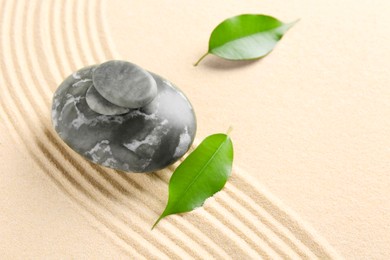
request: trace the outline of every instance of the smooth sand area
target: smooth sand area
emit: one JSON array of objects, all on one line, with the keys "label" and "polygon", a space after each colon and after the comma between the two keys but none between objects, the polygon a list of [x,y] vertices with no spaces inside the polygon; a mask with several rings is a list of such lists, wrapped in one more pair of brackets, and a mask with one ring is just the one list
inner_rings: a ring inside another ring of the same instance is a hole
[{"label": "smooth sand area", "polygon": [[[388,70],[390,66],[390,4],[386,1],[305,1],[201,1],[45,0],[0,0],[0,161],[0,258],[11,259],[39,258],[140,259],[209,259],[308,258],[333,259],[340,258],[385,259],[390,257],[390,162],[390,94]],[[166,218],[151,232],[151,227],[166,203],[168,182],[175,165],[152,175],[130,174],[112,170],[89,163],[67,147],[55,133],[50,122],[51,100],[54,91],[64,78],[79,68],[116,58],[128,60],[168,78],[185,92],[196,110],[198,122],[197,143],[211,133],[226,131],[231,124],[234,129],[232,136],[235,147],[235,169],[225,188],[202,207],[190,213]],[[240,13],[261,13],[274,15],[287,23],[301,17],[300,22],[290,30],[271,54],[262,61],[231,63],[209,55],[197,68],[191,65],[206,51],[209,33],[223,19]]]}]

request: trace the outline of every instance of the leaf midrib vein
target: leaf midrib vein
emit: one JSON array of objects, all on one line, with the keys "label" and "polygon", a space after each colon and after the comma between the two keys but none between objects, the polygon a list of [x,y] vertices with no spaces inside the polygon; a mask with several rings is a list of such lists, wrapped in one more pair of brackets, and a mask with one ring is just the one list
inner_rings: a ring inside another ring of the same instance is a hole
[{"label": "leaf midrib vein", "polygon": [[255,35],[265,34],[277,29],[281,27],[286,24],[282,24],[274,28],[251,34],[236,38],[236,39],[228,41],[219,46],[217,46],[211,49],[219,49],[230,43],[234,42],[247,38],[251,37]]}]

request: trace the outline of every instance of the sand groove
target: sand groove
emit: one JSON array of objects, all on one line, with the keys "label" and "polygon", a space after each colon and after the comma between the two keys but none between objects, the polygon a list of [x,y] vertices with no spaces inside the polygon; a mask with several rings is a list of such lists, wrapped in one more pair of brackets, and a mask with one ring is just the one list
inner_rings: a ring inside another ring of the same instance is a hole
[{"label": "sand groove", "polygon": [[66,147],[52,130],[50,119],[51,96],[60,81],[73,71],[84,66],[120,56],[116,51],[104,20],[104,1],[38,1],[10,1],[2,0],[1,5],[1,68],[0,115],[16,141],[34,161],[45,175],[59,188],[93,225],[133,258],[162,259],[200,258],[204,259],[253,258],[336,258],[337,254],[296,216],[263,189],[254,186],[240,170],[235,169],[226,189],[208,201],[205,207],[184,216],[173,216],[165,220],[154,230],[150,231],[151,226],[164,206],[167,190],[167,183],[174,166],[150,176],[127,174],[90,164]]}]

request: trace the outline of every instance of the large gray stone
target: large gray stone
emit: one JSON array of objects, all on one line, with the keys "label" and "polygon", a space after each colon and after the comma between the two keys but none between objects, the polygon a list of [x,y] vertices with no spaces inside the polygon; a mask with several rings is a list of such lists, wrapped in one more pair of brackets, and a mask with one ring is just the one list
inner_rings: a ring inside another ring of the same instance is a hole
[{"label": "large gray stone", "polygon": [[54,128],[62,139],[74,150],[92,162],[116,169],[133,172],[149,172],[162,169],[175,162],[187,152],[194,139],[196,128],[196,118],[192,107],[185,95],[170,82],[153,73],[148,73],[156,82],[157,94],[153,100],[146,105],[138,109],[131,109],[126,113],[118,115],[106,115],[100,114],[91,109],[86,100],[86,94],[92,83],[92,76],[97,66],[92,66],[80,70],[70,76],[62,83],[54,94],[52,110],[52,120]]}]

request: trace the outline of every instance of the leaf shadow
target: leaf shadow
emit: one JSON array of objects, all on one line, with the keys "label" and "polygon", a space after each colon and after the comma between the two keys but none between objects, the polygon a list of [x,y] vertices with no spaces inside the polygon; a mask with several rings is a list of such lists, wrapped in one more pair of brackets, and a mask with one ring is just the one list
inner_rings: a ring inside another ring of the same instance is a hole
[{"label": "leaf shadow", "polygon": [[234,70],[251,66],[254,66],[254,64],[259,63],[263,60],[261,59],[245,60],[237,61],[227,60],[213,56],[210,55],[210,57],[208,57],[201,63],[197,66],[204,66],[210,69],[217,70]]}]

